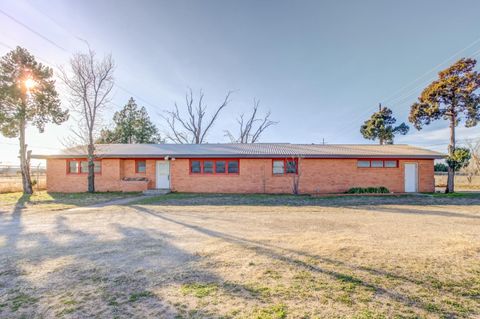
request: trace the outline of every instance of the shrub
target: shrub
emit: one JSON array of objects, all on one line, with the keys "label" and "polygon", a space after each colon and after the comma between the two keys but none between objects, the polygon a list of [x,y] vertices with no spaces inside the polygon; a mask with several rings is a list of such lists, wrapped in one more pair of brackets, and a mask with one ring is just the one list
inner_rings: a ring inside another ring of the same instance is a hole
[{"label": "shrub", "polygon": [[149,181],[149,179],[145,177],[125,177],[121,179],[124,181]]},{"label": "shrub", "polygon": [[442,163],[438,163],[434,165],[434,171],[437,172],[447,172],[448,170],[448,166],[446,164]]},{"label": "shrub", "polygon": [[360,187],[354,187],[349,189],[346,193],[351,194],[362,194],[381,193],[390,193],[390,192],[387,187],[381,186],[379,187],[368,187],[364,188]]}]

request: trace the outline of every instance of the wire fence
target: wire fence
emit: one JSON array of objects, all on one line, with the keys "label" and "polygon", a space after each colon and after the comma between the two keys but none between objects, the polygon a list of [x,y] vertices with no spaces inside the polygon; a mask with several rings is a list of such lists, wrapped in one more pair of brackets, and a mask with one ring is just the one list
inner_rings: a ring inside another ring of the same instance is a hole
[{"label": "wire fence", "polygon": [[[20,166],[16,165],[6,165],[2,164],[4,165],[0,165],[0,193],[23,191],[22,182],[21,171]],[[31,166],[31,177],[33,186],[35,190],[41,190],[46,189],[46,171],[45,167],[39,165],[37,166]]]}]

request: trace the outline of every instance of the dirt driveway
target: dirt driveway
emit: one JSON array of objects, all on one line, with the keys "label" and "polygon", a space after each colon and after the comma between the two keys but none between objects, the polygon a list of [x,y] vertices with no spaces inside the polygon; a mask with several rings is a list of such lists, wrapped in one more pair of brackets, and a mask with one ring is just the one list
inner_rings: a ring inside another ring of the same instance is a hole
[{"label": "dirt driveway", "polygon": [[405,318],[472,317],[480,315],[480,200],[476,198],[347,198],[306,200],[277,196],[244,197],[240,196],[173,196],[140,204],[68,211],[30,212],[21,210],[0,212],[0,317],[139,318],[151,317],[172,318],[192,317],[257,318]]}]

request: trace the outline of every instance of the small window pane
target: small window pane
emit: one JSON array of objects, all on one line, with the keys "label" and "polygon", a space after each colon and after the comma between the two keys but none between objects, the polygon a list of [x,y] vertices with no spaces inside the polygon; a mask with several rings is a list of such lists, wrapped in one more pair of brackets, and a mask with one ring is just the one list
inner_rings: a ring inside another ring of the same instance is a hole
[{"label": "small window pane", "polygon": [[203,172],[206,173],[213,173],[213,161],[204,161],[204,167]]},{"label": "small window pane", "polygon": [[359,160],[361,161],[357,161],[357,167],[364,168],[370,167],[370,161]]},{"label": "small window pane", "polygon": [[385,161],[385,167],[392,168],[396,168],[397,166],[397,161]]},{"label": "small window pane", "polygon": [[88,173],[88,161],[81,161],[81,169],[80,167],[81,173]]},{"label": "small window pane", "polygon": [[100,173],[101,171],[101,161],[94,161],[94,173]]},{"label": "small window pane", "polygon": [[288,160],[286,163],[286,173],[297,173],[297,162],[294,160]]},{"label": "small window pane", "polygon": [[138,173],[145,173],[146,171],[146,161],[142,160],[143,161],[136,161],[137,168],[136,169]]},{"label": "small window pane", "polygon": [[383,166],[383,161],[381,160],[373,160],[375,161],[371,161],[371,167],[378,168],[384,167]]},{"label": "small window pane", "polygon": [[226,162],[224,161],[216,161],[215,170],[216,173],[225,173],[226,171]]},{"label": "small window pane", "polygon": [[192,161],[191,164],[191,172],[194,173],[201,173],[201,162],[199,161]]},{"label": "small window pane", "polygon": [[69,164],[69,173],[79,173],[79,171],[78,162],[74,161],[70,161]]},{"label": "small window pane", "polygon": [[235,174],[239,172],[239,166],[238,161],[229,161],[228,164],[228,173],[235,173]]},{"label": "small window pane", "polygon": [[273,161],[273,174],[284,174],[284,161],[282,160],[277,160]]}]

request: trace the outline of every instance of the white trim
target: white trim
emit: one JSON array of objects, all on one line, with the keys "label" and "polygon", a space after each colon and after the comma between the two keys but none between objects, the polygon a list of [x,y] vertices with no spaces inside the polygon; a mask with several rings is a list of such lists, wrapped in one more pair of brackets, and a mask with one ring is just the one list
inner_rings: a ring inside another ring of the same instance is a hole
[{"label": "white trim", "polygon": [[[158,189],[164,189],[166,188],[170,189],[171,187],[171,168],[170,161],[162,160],[157,160],[155,166],[155,179],[156,179],[155,183],[155,187]],[[158,176],[159,170],[159,165],[161,164],[166,164],[168,167],[168,176],[167,174],[168,186],[166,187],[161,187],[164,185],[159,185],[159,174]]]},{"label": "white trim", "polygon": [[[419,186],[419,180],[418,167],[418,163],[414,162],[405,162],[404,165],[404,192],[411,192],[413,193],[418,192]],[[414,172],[415,186],[413,191],[411,190],[407,190],[407,187],[410,185],[407,185],[407,165],[413,165],[415,169]]]}]

